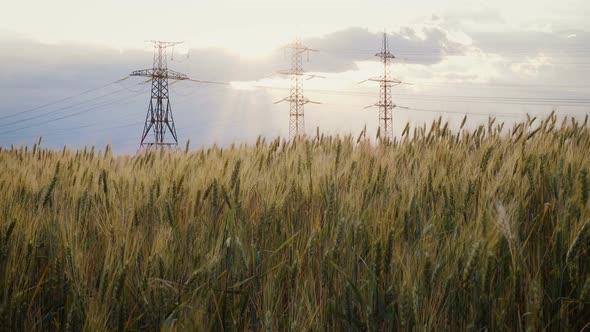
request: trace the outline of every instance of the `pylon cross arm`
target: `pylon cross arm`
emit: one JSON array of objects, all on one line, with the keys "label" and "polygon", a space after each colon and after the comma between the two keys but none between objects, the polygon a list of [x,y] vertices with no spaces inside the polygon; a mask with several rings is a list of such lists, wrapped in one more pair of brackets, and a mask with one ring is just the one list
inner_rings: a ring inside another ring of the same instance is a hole
[{"label": "pylon cross arm", "polygon": [[152,69],[144,69],[142,70],[138,70],[134,71],[129,75],[132,76],[137,76],[148,77],[152,77],[154,74],[154,70]]},{"label": "pylon cross arm", "polygon": [[187,80],[191,79],[186,75],[172,70],[164,70],[146,69],[138,70],[134,71],[129,75],[131,76],[154,77],[171,79],[176,80]]},{"label": "pylon cross arm", "polygon": [[396,57],[392,54],[388,52],[384,53],[385,52],[379,52],[381,53],[376,53],[375,56],[383,58],[392,59],[396,59]]},{"label": "pylon cross arm", "polygon": [[368,81],[380,82],[389,83],[394,83],[398,84],[403,83],[403,82],[397,79],[391,79],[383,77],[376,77],[368,79]]},{"label": "pylon cross arm", "polygon": [[301,76],[306,75],[303,71],[287,70],[280,70],[282,71],[278,71],[278,73],[284,75],[288,75]]},{"label": "pylon cross arm", "polygon": [[188,76],[182,73],[171,70],[167,70],[167,78],[177,80],[186,80],[190,79]]},{"label": "pylon cross arm", "polygon": [[304,48],[299,47],[301,48],[296,48],[298,54],[301,54],[307,52],[317,52],[320,50],[308,48],[302,47]]}]

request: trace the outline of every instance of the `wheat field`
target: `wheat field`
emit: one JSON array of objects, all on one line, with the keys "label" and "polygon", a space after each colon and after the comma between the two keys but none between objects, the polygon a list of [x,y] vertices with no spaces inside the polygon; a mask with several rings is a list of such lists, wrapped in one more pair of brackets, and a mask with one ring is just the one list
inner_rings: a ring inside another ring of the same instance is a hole
[{"label": "wheat field", "polygon": [[58,330],[63,331],[339,331],[571,331],[590,330],[590,208],[589,204],[590,132],[587,122],[558,118],[553,114],[546,119],[530,119],[508,129],[492,120],[474,130],[452,131],[439,119],[427,127],[405,129],[400,139],[376,143],[364,136],[327,137],[319,134],[289,141],[260,139],[253,145],[189,149],[144,151],[134,155],[114,155],[109,149],[51,150],[38,145],[0,149],[0,328],[12,331]]}]

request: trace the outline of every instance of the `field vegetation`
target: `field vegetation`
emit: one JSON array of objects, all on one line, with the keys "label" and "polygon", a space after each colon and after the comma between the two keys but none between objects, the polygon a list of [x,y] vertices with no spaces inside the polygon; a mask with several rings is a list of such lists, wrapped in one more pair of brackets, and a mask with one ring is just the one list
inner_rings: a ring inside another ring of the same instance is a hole
[{"label": "field vegetation", "polygon": [[168,331],[486,331],[578,331],[590,328],[590,131],[586,122],[552,116],[545,119],[529,119],[508,129],[492,120],[473,130],[452,131],[439,119],[426,128],[407,128],[397,140],[375,143],[366,136],[327,137],[320,134],[292,141],[259,139],[257,144],[189,149],[144,151],[134,155],[114,155],[109,149],[51,150],[40,145],[0,149],[0,327],[5,330]]}]

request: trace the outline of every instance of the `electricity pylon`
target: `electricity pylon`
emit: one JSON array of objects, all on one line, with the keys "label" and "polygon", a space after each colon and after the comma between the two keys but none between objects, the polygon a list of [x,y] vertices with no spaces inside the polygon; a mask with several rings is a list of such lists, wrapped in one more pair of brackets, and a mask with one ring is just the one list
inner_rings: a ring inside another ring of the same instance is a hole
[{"label": "electricity pylon", "polygon": [[[143,132],[141,138],[140,146],[175,146],[179,143],[174,122],[169,96],[169,87],[168,80],[190,80],[187,75],[171,70],[167,69],[167,48],[182,43],[180,42],[151,41],[154,45],[153,69],[148,69],[133,71],[129,76],[138,76],[151,78],[152,87],[150,100]],[[151,130],[153,131],[154,139],[153,141],[146,140]],[[166,140],[166,135],[167,129],[170,133],[172,140]]]},{"label": "electricity pylon", "polygon": [[375,106],[379,107],[379,132],[381,138],[392,140],[393,138],[393,112],[394,108],[404,108],[393,103],[391,91],[392,87],[402,84],[403,83],[399,80],[391,78],[390,68],[390,64],[396,57],[390,53],[388,43],[387,35],[384,31],[383,38],[382,51],[374,55],[380,58],[383,65],[383,76],[367,79],[370,81],[379,82],[380,86],[380,93],[379,102],[365,108],[369,108]]},{"label": "electricity pylon", "polygon": [[305,134],[304,123],[304,105],[309,103],[320,104],[304,97],[303,92],[303,76],[308,76],[307,80],[318,76],[310,75],[306,75],[302,68],[303,54],[307,54],[309,59],[309,52],[316,52],[317,50],[306,47],[302,44],[300,39],[296,38],[294,42],[285,47],[291,49],[292,55],[292,66],[291,70],[281,71],[278,73],[291,76],[292,82],[290,93],[290,96],[274,103],[277,104],[286,101],[290,101],[289,126],[290,139]]}]

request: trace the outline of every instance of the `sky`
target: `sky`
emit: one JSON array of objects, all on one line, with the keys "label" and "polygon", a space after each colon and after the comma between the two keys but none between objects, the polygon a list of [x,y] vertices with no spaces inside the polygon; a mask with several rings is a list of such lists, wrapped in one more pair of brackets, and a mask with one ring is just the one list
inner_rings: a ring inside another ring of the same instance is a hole
[{"label": "sky", "polygon": [[378,85],[364,80],[381,74],[382,68],[374,54],[379,52],[383,32],[387,32],[391,51],[397,58],[392,67],[392,75],[407,83],[393,89],[394,103],[408,108],[394,111],[394,130],[398,135],[408,122],[418,127],[440,117],[454,125],[467,115],[470,127],[487,122],[490,115],[508,124],[525,118],[526,114],[544,116],[555,110],[562,116],[585,117],[590,111],[587,77],[590,71],[590,62],[586,60],[590,51],[590,2],[579,0],[550,1],[546,0],[445,1],[417,0],[409,2],[366,0],[284,0],[150,1],[23,0],[6,3],[0,17],[0,93],[0,146],[32,144],[42,135],[44,145],[54,147],[95,145],[102,148],[109,143],[115,151],[132,152],[137,150],[147,109],[150,85],[144,79],[127,77],[132,70],[152,67],[153,48],[146,40],[185,41],[168,52],[168,66],[195,79],[231,83],[224,85],[177,82],[171,85],[171,102],[181,146],[189,138],[193,147],[254,142],[259,135],[272,139],[277,136],[288,136],[288,103],[273,104],[288,94],[289,80],[274,73],[290,68],[290,58],[281,47],[299,36],[307,46],[318,50],[304,59],[304,70],[322,77],[304,81],[304,94],[310,99],[322,104],[305,106],[306,131],[311,135],[318,128],[327,134],[356,135],[365,127],[371,136],[377,131],[378,109],[364,109],[378,100]]}]

